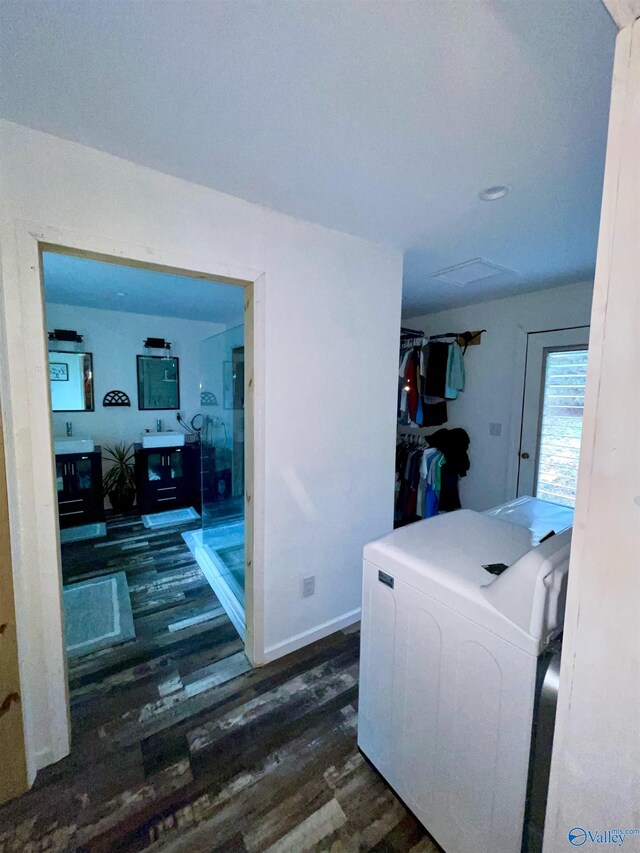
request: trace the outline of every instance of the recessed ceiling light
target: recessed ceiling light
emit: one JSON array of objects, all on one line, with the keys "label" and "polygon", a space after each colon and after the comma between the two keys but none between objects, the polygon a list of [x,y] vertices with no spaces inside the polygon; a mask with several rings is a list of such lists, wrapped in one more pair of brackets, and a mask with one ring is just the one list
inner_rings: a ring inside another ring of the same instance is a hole
[{"label": "recessed ceiling light", "polygon": [[479,198],[484,201],[493,201],[502,198],[508,194],[511,188],[509,185],[494,185],[482,190],[479,194]]}]

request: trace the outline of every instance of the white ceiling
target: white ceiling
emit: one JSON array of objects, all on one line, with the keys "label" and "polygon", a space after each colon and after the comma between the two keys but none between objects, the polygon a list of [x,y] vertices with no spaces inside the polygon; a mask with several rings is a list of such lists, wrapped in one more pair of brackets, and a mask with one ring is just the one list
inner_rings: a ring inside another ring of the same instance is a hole
[{"label": "white ceiling", "polygon": [[193,278],[48,252],[43,252],[45,298],[47,302],[160,316],[200,320],[232,326],[243,321],[244,293],[241,287]]},{"label": "white ceiling", "polygon": [[[233,0],[112,0],[57,0],[48,3],[0,0],[1,114],[8,118],[312,221],[397,247],[405,252],[405,314],[458,304],[589,277],[594,268],[615,28],[600,0]],[[428,281],[432,272],[479,257],[518,273],[463,288]],[[496,202],[480,202],[478,191],[497,182],[513,185],[510,195]]]}]

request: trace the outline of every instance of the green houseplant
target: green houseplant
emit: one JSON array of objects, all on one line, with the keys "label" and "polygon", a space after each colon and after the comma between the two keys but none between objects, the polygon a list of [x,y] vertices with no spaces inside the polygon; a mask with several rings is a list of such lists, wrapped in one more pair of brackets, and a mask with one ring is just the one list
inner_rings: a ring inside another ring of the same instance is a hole
[{"label": "green houseplant", "polygon": [[134,457],[133,444],[127,445],[123,442],[119,442],[112,447],[104,447],[104,458],[113,463],[103,478],[103,484],[104,494],[108,496],[113,509],[117,512],[127,512],[133,505],[136,491],[133,461]]}]

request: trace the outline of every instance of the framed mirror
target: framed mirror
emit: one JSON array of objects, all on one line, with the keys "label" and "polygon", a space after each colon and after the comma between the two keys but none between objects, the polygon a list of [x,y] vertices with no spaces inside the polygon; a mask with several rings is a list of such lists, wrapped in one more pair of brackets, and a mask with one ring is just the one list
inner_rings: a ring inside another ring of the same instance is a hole
[{"label": "framed mirror", "polygon": [[63,352],[50,351],[48,355],[49,359],[49,373],[52,411],[57,412],[86,411],[94,411],[94,385],[91,353]]},{"label": "framed mirror", "polygon": [[171,357],[138,355],[137,359],[138,405],[139,410],[167,410],[180,408],[179,377],[179,358]]}]

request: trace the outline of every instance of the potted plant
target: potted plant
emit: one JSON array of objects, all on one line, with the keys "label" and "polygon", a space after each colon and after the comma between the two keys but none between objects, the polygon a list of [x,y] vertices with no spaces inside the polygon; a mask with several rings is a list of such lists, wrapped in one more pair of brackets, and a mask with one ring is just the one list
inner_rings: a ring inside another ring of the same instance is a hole
[{"label": "potted plant", "polygon": [[120,442],[111,447],[104,447],[104,458],[113,463],[103,478],[104,494],[108,496],[114,511],[122,513],[131,509],[133,505],[136,491],[133,461],[134,457],[133,446]]}]

